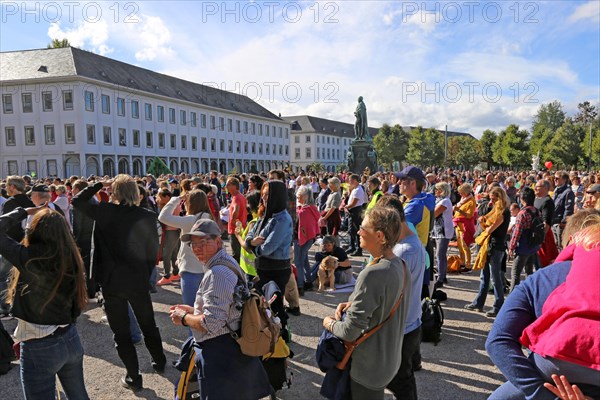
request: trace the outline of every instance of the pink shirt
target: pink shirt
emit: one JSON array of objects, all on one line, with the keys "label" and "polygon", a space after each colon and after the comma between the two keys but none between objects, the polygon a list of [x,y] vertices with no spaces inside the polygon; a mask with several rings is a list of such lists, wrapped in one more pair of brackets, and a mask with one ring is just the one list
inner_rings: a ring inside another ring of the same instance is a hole
[{"label": "pink shirt", "polygon": [[541,316],[524,330],[520,340],[522,344],[534,352],[544,357],[551,357],[600,371],[600,246],[588,251],[580,246],[571,245],[564,249],[559,255],[555,262],[573,260],[571,269],[564,283],[559,286],[550,294],[543,307]]}]

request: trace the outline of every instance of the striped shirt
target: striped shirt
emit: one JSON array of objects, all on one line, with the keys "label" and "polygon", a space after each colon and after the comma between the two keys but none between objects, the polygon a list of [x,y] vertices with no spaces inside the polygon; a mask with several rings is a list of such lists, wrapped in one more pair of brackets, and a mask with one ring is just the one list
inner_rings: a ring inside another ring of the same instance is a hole
[{"label": "striped shirt", "polygon": [[[234,303],[234,295],[238,281],[238,277],[231,269],[224,265],[220,264],[218,260],[212,264],[212,259],[205,266],[206,272],[198,290],[194,306],[194,315],[203,315],[202,326],[208,332],[201,332],[192,330],[196,342],[202,342],[225,334],[229,334],[232,330],[238,330],[240,325],[241,317],[241,310],[236,307]],[[225,250],[222,250],[212,258],[223,257]],[[240,274],[243,274],[240,268]],[[225,256],[229,257],[225,252]]]}]

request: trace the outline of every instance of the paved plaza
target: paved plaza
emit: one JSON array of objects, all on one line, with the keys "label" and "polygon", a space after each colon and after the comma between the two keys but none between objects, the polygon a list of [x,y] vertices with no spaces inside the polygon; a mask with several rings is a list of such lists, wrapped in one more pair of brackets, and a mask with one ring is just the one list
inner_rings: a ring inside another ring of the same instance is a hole
[{"label": "paved plaza", "polygon": [[[503,382],[503,376],[491,363],[484,349],[484,344],[493,320],[480,313],[463,310],[463,306],[472,300],[477,293],[478,283],[478,274],[472,273],[465,275],[448,275],[448,285],[442,289],[448,294],[448,300],[443,303],[445,315],[442,340],[436,347],[430,343],[422,343],[423,369],[416,374],[419,398],[429,400],[445,400],[452,399],[469,400],[484,399]],[[126,372],[113,347],[112,334],[107,324],[100,321],[103,313],[99,306],[92,304],[78,320],[78,328],[85,350],[84,371],[87,390],[92,399],[110,400],[115,399],[173,399],[173,384],[178,376],[178,371],[170,367],[161,375],[154,373],[150,364],[149,354],[143,345],[137,347],[145,389],[135,394],[119,385],[119,380]],[[320,399],[319,391],[323,376],[316,364],[315,351],[319,336],[322,332],[322,318],[332,314],[338,303],[347,300],[349,293],[327,293],[307,292],[300,302],[302,316],[289,318],[294,342],[289,346],[296,355],[290,361],[290,371],[294,374],[291,388],[278,391],[278,399]],[[179,285],[169,285],[161,288],[153,296],[155,313],[169,362],[177,358],[180,346],[186,338],[185,330],[172,324],[168,316],[169,306],[180,302]],[[22,400],[18,363],[14,363],[14,368],[6,375],[0,377],[1,399]],[[366,257],[353,258],[354,270],[359,271]],[[5,327],[12,333],[16,324],[14,320],[5,322]],[[487,305],[491,306],[494,295],[489,295]],[[394,399],[389,393],[385,399]]]}]

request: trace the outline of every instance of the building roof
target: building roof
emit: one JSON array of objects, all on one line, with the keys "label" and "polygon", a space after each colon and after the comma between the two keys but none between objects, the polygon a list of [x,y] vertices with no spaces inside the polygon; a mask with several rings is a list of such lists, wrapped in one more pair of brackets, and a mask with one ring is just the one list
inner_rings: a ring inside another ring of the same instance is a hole
[{"label": "building roof", "polygon": [[[300,115],[298,116],[284,116],[282,118],[291,124],[291,133],[323,133],[343,137],[354,138],[354,127],[352,124],[306,115]],[[468,133],[452,131],[448,131],[448,137],[457,136],[473,136]],[[370,127],[369,130],[372,138],[379,132],[379,129]],[[415,126],[403,126],[402,128],[407,132],[409,132],[416,128]],[[445,130],[438,130],[441,134],[445,134]]]},{"label": "building roof", "polygon": [[165,96],[177,100],[187,101],[201,105],[275,120],[283,122],[279,117],[246,96],[162,74],[73,47],[68,48],[42,49],[8,52],[0,52],[0,81],[13,81],[54,78],[75,77],[79,76],[122,87],[124,92],[129,88],[157,95]]},{"label": "building roof", "polygon": [[[354,125],[347,123],[306,115],[301,115],[299,116],[286,116],[281,118],[291,123],[291,133],[322,133],[341,137],[354,138]],[[370,127],[368,132],[373,136],[378,133],[379,129]]]}]

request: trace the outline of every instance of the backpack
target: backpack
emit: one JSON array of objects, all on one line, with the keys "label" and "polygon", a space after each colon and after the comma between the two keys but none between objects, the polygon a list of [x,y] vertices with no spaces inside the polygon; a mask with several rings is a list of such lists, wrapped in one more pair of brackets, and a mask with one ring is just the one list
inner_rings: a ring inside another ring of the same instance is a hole
[{"label": "backpack", "polygon": [[438,300],[434,299],[426,298],[422,300],[422,315],[421,319],[422,323],[422,342],[432,342],[436,345],[441,339],[441,328],[444,322],[444,315],[443,310]]},{"label": "backpack", "polygon": [[200,386],[198,380],[198,376],[195,362],[194,337],[189,337],[183,345],[180,356],[175,364],[175,368],[181,371],[179,379],[175,382],[174,387],[175,392],[174,397],[175,400],[183,400],[200,399]]},{"label": "backpack", "polygon": [[[239,330],[235,331],[228,327],[231,332],[231,336],[239,343],[242,354],[255,357],[273,353],[280,334],[281,325],[278,317],[274,316],[265,298],[253,287],[244,301],[241,316],[241,325]],[[239,281],[245,282],[245,279],[237,268],[224,262],[223,264],[230,269],[237,275]]]},{"label": "backpack", "polygon": [[0,375],[4,375],[10,370],[12,361],[16,360],[15,351],[14,353],[13,346],[14,342],[12,338],[8,332],[4,328],[0,321]]},{"label": "backpack", "polygon": [[535,247],[541,246],[545,239],[545,235],[544,222],[540,214],[536,208],[535,212],[531,210],[528,210],[532,218],[531,222],[530,233],[528,240],[530,246]]}]

